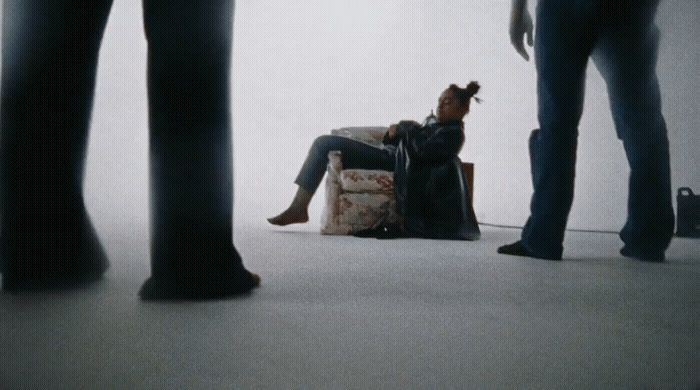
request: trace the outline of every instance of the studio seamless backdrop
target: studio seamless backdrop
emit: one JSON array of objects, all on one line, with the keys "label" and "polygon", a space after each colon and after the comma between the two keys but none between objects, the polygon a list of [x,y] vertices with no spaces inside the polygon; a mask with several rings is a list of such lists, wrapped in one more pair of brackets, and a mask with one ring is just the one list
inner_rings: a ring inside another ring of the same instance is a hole
[{"label": "studio seamless backdrop", "polygon": [[[534,61],[524,62],[510,45],[508,34],[509,0],[452,0],[436,3],[408,0],[338,2],[324,1],[238,0],[236,4],[234,31],[233,87],[235,202],[235,226],[266,225],[265,217],[282,209],[295,191],[294,178],[313,139],[338,127],[368,125],[387,126],[402,119],[422,120],[437,103],[435,96],[452,82],[464,85],[472,80],[480,81],[483,104],[475,104],[465,120],[467,140],[459,157],[475,163],[475,210],[480,221],[520,226],[527,217],[531,191],[527,139],[531,130],[537,127]],[[87,203],[97,225],[146,223],[148,216],[148,180],[146,86],[146,48],[141,17],[141,0],[115,0],[102,47],[85,183]],[[700,137],[699,124],[700,46],[700,2],[693,0],[662,0],[656,20],[662,32],[658,70],[671,147],[672,189],[689,186],[700,193]],[[628,169],[621,143],[616,138],[603,80],[590,63],[584,111],[580,126],[576,195],[570,218],[569,228],[619,230],[625,219]],[[310,207],[311,221],[304,229],[317,229],[322,201],[316,199]]]}]

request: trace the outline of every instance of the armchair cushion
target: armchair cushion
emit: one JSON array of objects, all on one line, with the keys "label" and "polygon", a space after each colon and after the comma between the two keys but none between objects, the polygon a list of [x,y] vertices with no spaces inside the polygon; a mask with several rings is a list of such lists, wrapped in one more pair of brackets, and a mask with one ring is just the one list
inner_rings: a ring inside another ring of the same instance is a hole
[{"label": "armchair cushion", "polygon": [[372,127],[347,127],[331,130],[331,135],[338,135],[364,142],[374,146],[383,146],[383,138],[387,130],[387,127],[381,127],[376,126]]},{"label": "armchair cushion", "polygon": [[341,187],[344,192],[359,193],[382,193],[393,194],[394,189],[393,182],[393,176],[392,172],[380,170],[349,169],[341,171],[339,179]]}]

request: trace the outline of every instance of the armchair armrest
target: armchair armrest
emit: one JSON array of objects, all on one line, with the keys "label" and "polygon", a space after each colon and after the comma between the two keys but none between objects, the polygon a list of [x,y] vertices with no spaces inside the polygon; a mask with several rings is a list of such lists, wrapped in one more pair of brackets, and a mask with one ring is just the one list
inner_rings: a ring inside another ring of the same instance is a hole
[{"label": "armchair armrest", "polygon": [[373,127],[345,127],[331,130],[331,134],[343,136],[367,143],[374,146],[382,145],[383,138],[388,128],[386,127],[375,126]]}]

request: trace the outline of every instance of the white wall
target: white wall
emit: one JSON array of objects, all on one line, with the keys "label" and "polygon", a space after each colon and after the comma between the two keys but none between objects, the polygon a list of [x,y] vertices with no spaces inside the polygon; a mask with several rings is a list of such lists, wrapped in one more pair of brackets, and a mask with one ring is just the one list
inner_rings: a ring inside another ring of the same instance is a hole
[{"label": "white wall", "polygon": [[[294,6],[282,1],[239,1],[236,19],[235,93],[237,194],[239,216],[248,218],[247,207],[257,211],[250,215],[260,220],[284,209],[295,190],[292,180],[313,138],[335,127],[366,124],[389,124],[401,119],[422,119],[435,104],[439,93],[450,83],[466,84],[469,80],[481,81],[483,105],[475,105],[466,121],[468,140],[461,158],[476,163],[475,207],[480,220],[509,224],[522,224],[527,217],[531,189],[526,141],[530,130],[537,127],[534,63],[523,61],[511,47],[506,33],[510,1],[475,1],[453,0],[437,2],[411,1],[360,1],[348,2],[309,1]],[[689,185],[700,190],[698,111],[699,18],[700,2],[681,0],[663,2],[657,19],[664,33],[658,67],[673,150],[673,187]],[[587,85],[586,110],[582,119],[576,197],[570,220],[570,227],[617,230],[625,220],[628,167],[620,142],[616,139],[603,81],[591,64]]]},{"label": "white wall", "polygon": [[[466,121],[467,143],[461,157],[476,164],[475,207],[478,217],[487,222],[521,225],[527,216],[531,189],[526,142],[530,130],[537,127],[534,64],[522,60],[510,46],[506,28],[510,0],[471,1],[446,0],[433,4],[415,0],[355,1],[351,2],[312,0],[295,2],[278,0],[239,0],[236,5],[233,102],[236,187],[236,225],[265,224],[265,218],[284,210],[297,187],[292,182],[313,138],[337,127],[357,125],[387,125],[402,119],[421,120],[435,105],[439,94],[449,83],[481,82],[484,104],[474,106]],[[88,202],[98,224],[147,221],[147,117],[145,87],[145,42],[142,31],[140,0],[116,0],[105,37],[101,58],[86,183]],[[693,0],[664,0],[657,19],[663,33],[659,71],[672,148],[673,187],[690,186],[700,192],[700,143],[698,99],[700,51],[700,2]],[[616,230],[624,223],[628,167],[613,128],[604,84],[592,65],[587,83],[586,110],[582,118],[576,196],[569,227]],[[312,223],[303,229],[316,229],[322,201],[319,195],[312,204]]]}]

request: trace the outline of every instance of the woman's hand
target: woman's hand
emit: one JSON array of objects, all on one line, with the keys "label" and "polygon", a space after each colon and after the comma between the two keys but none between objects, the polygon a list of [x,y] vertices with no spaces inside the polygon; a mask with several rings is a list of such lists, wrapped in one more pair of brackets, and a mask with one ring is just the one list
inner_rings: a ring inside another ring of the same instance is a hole
[{"label": "woman's hand", "polygon": [[514,0],[511,12],[511,17],[509,31],[511,42],[519,54],[527,61],[529,61],[529,54],[528,54],[524,44],[524,39],[527,38],[527,44],[532,47],[533,45],[533,23],[532,18],[527,8],[527,0]]},{"label": "woman's hand", "polygon": [[390,125],[387,131],[387,137],[391,139],[392,138],[396,137],[397,133],[397,125],[395,124],[391,124],[393,125]]},{"label": "woman's hand", "polygon": [[384,144],[398,145],[398,144],[405,133],[411,129],[418,129],[422,126],[418,122],[412,121],[408,121],[404,120],[397,124],[393,124],[389,126],[387,131],[384,136],[383,141]]}]

